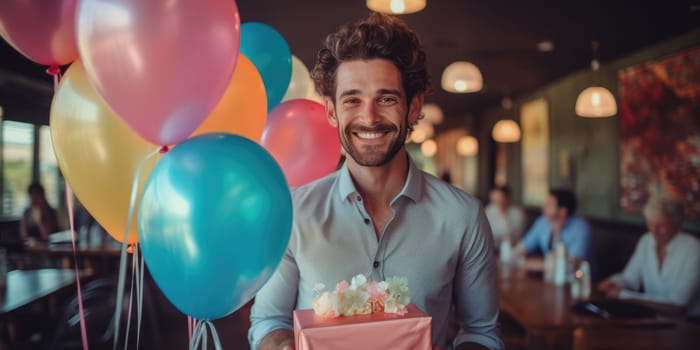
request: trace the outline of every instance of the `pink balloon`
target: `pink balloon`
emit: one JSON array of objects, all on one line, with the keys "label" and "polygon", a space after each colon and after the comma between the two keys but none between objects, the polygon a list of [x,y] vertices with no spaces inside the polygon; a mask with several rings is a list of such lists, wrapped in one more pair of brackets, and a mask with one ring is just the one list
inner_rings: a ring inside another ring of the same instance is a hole
[{"label": "pink balloon", "polygon": [[334,171],[340,158],[340,144],[337,129],[330,125],[327,120],[324,106],[314,101],[303,99],[295,99],[281,103],[271,111],[260,143],[270,152],[280,165],[291,187],[297,187],[322,177]]},{"label": "pink balloon", "polygon": [[19,52],[31,60],[42,65],[53,66],[65,65],[75,60],[78,56],[75,34],[75,12],[77,0],[1,0],[0,5],[0,35]]},{"label": "pink balloon", "polygon": [[159,145],[175,144],[187,138],[206,118],[221,98],[234,71],[239,49],[240,21],[235,0],[147,0],[81,0],[77,15],[77,32],[79,52],[90,81],[97,91],[116,114],[144,139]]}]

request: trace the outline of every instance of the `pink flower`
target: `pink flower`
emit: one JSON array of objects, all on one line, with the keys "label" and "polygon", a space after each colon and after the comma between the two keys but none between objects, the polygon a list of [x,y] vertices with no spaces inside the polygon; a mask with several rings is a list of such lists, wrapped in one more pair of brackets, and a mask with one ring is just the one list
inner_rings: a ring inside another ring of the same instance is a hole
[{"label": "pink flower", "polygon": [[346,280],[342,280],[336,284],[336,291],[339,293],[343,293],[347,289],[349,285],[347,281]]}]

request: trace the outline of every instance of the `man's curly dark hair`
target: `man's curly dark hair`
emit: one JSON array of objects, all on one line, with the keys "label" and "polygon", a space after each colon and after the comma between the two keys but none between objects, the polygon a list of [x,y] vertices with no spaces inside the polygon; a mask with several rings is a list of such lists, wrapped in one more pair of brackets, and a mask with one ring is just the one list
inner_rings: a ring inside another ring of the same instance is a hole
[{"label": "man's curly dark hair", "polygon": [[373,13],[366,18],[341,26],[338,31],[327,36],[325,42],[325,47],[318,51],[316,64],[311,74],[320,95],[330,97],[335,101],[337,68],[342,62],[351,60],[380,58],[392,61],[401,73],[403,87],[406,93],[408,104],[418,93],[431,91],[430,79],[426,66],[426,55],[417,33],[411,29],[399,18],[378,13]]}]

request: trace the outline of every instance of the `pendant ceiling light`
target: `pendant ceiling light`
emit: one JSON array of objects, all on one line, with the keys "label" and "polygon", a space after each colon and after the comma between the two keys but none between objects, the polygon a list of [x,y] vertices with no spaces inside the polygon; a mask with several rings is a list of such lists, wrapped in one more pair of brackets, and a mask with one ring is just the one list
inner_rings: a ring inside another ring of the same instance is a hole
[{"label": "pendant ceiling light", "polygon": [[425,8],[426,4],[426,0],[367,0],[366,3],[367,7],[373,11],[388,14],[408,14],[418,12]]},{"label": "pendant ceiling light", "polygon": [[463,156],[473,156],[478,154],[478,140],[473,136],[468,135],[466,136],[462,136],[458,139],[456,147],[457,149],[457,153]]},{"label": "pendant ceiling light", "polygon": [[519,126],[514,120],[506,119],[504,120],[499,120],[494,126],[492,132],[492,137],[496,142],[505,143],[518,142],[521,136],[521,132]]},{"label": "pendant ceiling light", "polygon": [[442,74],[441,83],[443,90],[455,93],[468,93],[480,91],[483,85],[483,81],[482,76],[478,68],[472,63],[464,61],[458,61],[452,63],[446,67]]},{"label": "pendant ceiling light", "polygon": [[[575,110],[576,114],[582,117],[598,118],[614,116],[617,112],[617,108],[616,101],[612,93],[607,89],[601,86],[594,85],[583,90],[578,96],[576,101]],[[592,44],[593,52],[593,59],[591,63],[594,79],[596,79],[600,65],[597,59],[598,42],[594,40]]]},{"label": "pendant ceiling light", "polygon": [[[493,139],[497,142],[504,143],[509,143],[516,142],[520,141],[521,135],[521,131],[519,126],[514,120],[506,118],[498,121],[494,126],[492,130],[492,135]],[[510,113],[512,106],[512,100],[507,97],[502,100],[502,106],[506,113],[506,114]]]}]

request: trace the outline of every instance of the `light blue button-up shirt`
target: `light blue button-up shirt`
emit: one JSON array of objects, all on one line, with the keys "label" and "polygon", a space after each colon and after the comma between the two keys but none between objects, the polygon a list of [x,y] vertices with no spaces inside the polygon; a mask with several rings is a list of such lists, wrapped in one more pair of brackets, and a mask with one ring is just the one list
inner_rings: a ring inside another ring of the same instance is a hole
[{"label": "light blue button-up shirt", "polygon": [[462,325],[454,343],[475,342],[494,349],[503,347],[497,331],[498,306],[497,273],[491,232],[481,204],[477,199],[416,168],[410,160],[406,184],[390,204],[394,214],[387,224],[379,240],[346,165],[336,172],[315,182],[293,190],[294,222],[288,249],[277,270],[257,295],[251,314],[251,325],[249,339],[252,349],[257,349],[263,337],[275,329],[293,329],[292,309],[309,309],[316,294],[313,289],[316,283],[324,283],[330,290],[341,280],[349,280],[355,275],[363,273],[378,281],[394,276],[407,277],[411,295],[411,301],[432,317],[433,345],[446,346],[451,304],[456,304],[457,318]]},{"label": "light blue button-up shirt", "polygon": [[[559,239],[566,247],[568,254],[575,257],[590,261],[591,256],[590,247],[590,229],[587,221],[577,216],[573,216],[568,218],[561,230]],[[540,216],[534,223],[521,242],[521,243],[528,253],[539,251],[545,254],[551,250],[552,229],[549,221],[545,216]]]}]

